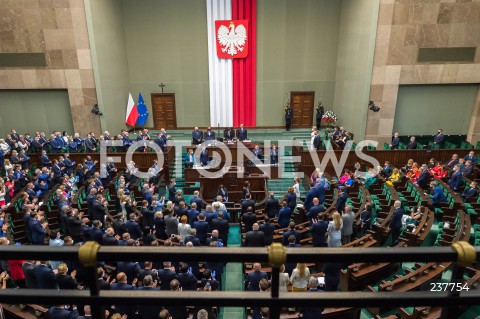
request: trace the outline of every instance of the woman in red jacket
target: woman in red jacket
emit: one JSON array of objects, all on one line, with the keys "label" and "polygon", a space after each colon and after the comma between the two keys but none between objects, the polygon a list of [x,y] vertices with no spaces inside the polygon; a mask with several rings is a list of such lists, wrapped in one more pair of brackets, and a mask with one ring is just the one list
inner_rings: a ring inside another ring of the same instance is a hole
[{"label": "woman in red jacket", "polygon": [[26,261],[24,260],[9,260],[8,263],[10,270],[10,274],[11,278],[15,283],[15,284],[21,288],[26,288],[25,281],[25,276],[22,268],[22,264]]}]

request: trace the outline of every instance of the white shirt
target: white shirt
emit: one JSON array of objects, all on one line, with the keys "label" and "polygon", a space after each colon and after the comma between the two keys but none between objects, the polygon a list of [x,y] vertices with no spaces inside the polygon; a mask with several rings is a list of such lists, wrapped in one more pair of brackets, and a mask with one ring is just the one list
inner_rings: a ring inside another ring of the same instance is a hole
[{"label": "white shirt", "polygon": [[300,194],[301,196],[300,192],[299,183],[295,183],[293,186],[294,192],[296,195],[298,201],[300,198]]}]

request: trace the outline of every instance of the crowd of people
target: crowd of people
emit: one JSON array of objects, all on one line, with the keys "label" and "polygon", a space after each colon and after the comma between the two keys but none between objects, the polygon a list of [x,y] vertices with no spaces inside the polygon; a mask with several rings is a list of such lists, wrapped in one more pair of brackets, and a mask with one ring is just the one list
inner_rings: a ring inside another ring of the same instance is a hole
[{"label": "crowd of people", "polygon": [[[126,171],[121,175],[111,159],[102,167],[88,155],[80,164],[71,161],[68,153],[59,153],[55,145],[65,138],[58,132],[53,133],[46,148],[44,143],[38,150],[34,143],[27,144],[27,136],[18,136],[14,130],[5,141],[0,140],[2,152],[11,156],[3,162],[4,172],[0,178],[0,245],[9,245],[9,226],[4,214],[15,204],[12,200],[19,194],[18,209],[25,225],[27,243],[34,245],[65,246],[79,245],[87,241],[95,241],[104,246],[135,246],[210,247],[215,250],[228,246],[230,225],[228,189],[221,184],[212,200],[202,199],[198,191],[187,197],[172,178],[168,183],[165,196],[160,195],[158,174],[162,171],[154,162],[149,170],[150,174],[140,182],[135,173],[138,169],[133,161],[128,163]],[[444,164],[433,159],[421,165],[411,160],[402,168],[392,167],[388,161],[378,167],[367,167],[359,163],[336,178],[329,177],[317,168],[308,179],[308,189],[303,191],[302,180],[294,178],[283,199],[278,200],[272,192],[265,203],[263,222],[257,220],[256,203],[251,194],[250,184],[246,182],[243,189],[240,216],[245,232],[244,247],[263,247],[272,243],[275,230],[284,229],[281,241],[286,247],[301,247],[301,235],[293,221],[296,212],[308,221],[313,247],[339,247],[353,241],[355,217],[352,206],[348,205],[349,189],[361,185],[368,189],[382,181],[395,188],[408,178],[428,193],[433,207],[438,207],[447,201],[436,180],[445,180],[450,188],[465,200],[478,196],[477,182],[463,187],[463,177],[473,174],[478,157],[471,151],[462,158],[455,154]],[[156,262],[138,260],[128,262],[100,263],[98,269],[98,281],[100,289],[117,290],[191,290],[212,291],[221,289],[225,263],[174,263],[170,261]],[[79,289],[87,288],[85,268],[79,263],[66,260],[9,260],[0,262],[2,288]],[[320,286],[327,291],[337,291],[343,264],[328,263],[322,268],[326,281],[321,284],[306,265],[286,263],[280,273],[280,289],[285,292],[290,284],[292,291],[320,291]],[[107,311],[112,318],[118,314],[127,318],[188,318],[188,311],[185,306],[171,307],[152,306],[138,307],[111,305]],[[399,239],[407,215],[407,223],[417,223],[425,210],[424,206],[405,212],[400,201],[395,201],[392,221],[388,225],[392,235],[392,246]],[[262,270],[261,264],[255,263],[244,281],[249,291],[269,291],[271,278]],[[89,306],[55,305],[50,308],[51,318],[68,318],[90,313]],[[373,205],[366,202],[360,215],[361,235],[372,228]],[[325,203],[326,193],[336,188],[335,209],[327,219]],[[198,308],[193,311],[195,318],[216,318],[216,308]],[[42,153],[34,173],[30,171],[29,153],[31,148]],[[304,318],[319,318],[322,308],[306,308],[300,310]],[[52,229],[46,204],[56,213],[59,229]],[[253,319],[268,317],[268,308],[254,308],[252,314]],[[72,198],[78,198],[81,187],[85,192],[86,207],[81,209]],[[212,138],[209,130],[196,141]],[[148,129],[137,134],[148,140]],[[349,136],[342,128],[338,128],[338,136]],[[94,139],[94,135],[90,134],[82,143]],[[99,175],[102,170],[106,171],[106,176]],[[39,140],[40,133],[33,141]]]},{"label": "crowd of people", "polygon": [[[5,161],[10,155],[10,161],[15,164],[12,160],[21,163],[28,161],[28,153],[40,153],[45,150],[48,153],[77,153],[81,152],[88,153],[93,153],[98,152],[102,141],[112,141],[116,140],[122,142],[122,146],[109,148],[109,151],[125,152],[130,146],[139,141],[152,141],[158,145],[164,151],[168,140],[171,136],[162,128],[155,137],[150,137],[148,129],[143,129],[136,134],[136,139],[132,141],[127,130],[122,130],[118,135],[112,136],[107,130],[97,138],[93,132],[88,133],[84,138],[78,132],[72,136],[65,131],[61,132],[57,131],[52,132],[48,137],[45,132],[36,132],[33,136],[29,133],[19,134],[13,128],[10,134],[6,134],[5,138],[0,139],[0,167],[3,167]],[[137,149],[138,152],[148,151],[147,143]]]}]

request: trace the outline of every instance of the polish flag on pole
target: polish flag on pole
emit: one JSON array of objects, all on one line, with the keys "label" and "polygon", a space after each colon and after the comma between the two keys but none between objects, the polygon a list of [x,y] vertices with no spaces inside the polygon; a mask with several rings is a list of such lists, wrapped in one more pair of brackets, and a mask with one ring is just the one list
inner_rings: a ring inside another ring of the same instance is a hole
[{"label": "polish flag on pole", "polygon": [[129,94],[126,115],[126,121],[125,123],[132,127],[136,125],[135,124],[139,116],[136,104],[135,103],[131,94],[130,92]]}]

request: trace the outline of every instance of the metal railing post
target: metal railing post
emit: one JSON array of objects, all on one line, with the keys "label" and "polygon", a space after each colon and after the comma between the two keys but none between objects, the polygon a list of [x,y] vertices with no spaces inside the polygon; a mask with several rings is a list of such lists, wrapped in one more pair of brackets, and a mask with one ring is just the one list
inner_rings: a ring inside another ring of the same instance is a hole
[{"label": "metal railing post", "polygon": [[[285,247],[279,243],[272,243],[268,248],[269,263],[272,268],[271,287],[271,295],[272,299],[279,297],[279,270],[282,265],[285,264],[287,256]],[[280,319],[280,307],[274,307],[270,309],[269,318],[274,319]]]},{"label": "metal railing post", "polygon": [[[78,255],[79,260],[86,269],[87,279],[87,284],[89,288],[91,298],[99,295],[99,289],[97,277],[97,254],[100,247],[99,243],[92,241],[87,242],[79,248]],[[104,307],[100,303],[96,303],[91,306],[90,304],[93,318],[99,318],[104,319],[105,317]]]},{"label": "metal railing post", "polygon": [[[449,299],[458,298],[460,295],[461,289],[457,289],[456,283],[462,284],[465,267],[472,264],[476,259],[476,253],[475,249],[472,245],[465,241],[460,241],[452,244],[452,248],[458,253],[457,262],[453,266],[451,279],[451,283],[455,284],[454,289],[449,291]],[[459,317],[459,305],[455,303],[450,303],[450,305],[442,309],[441,319],[455,319]]]}]

